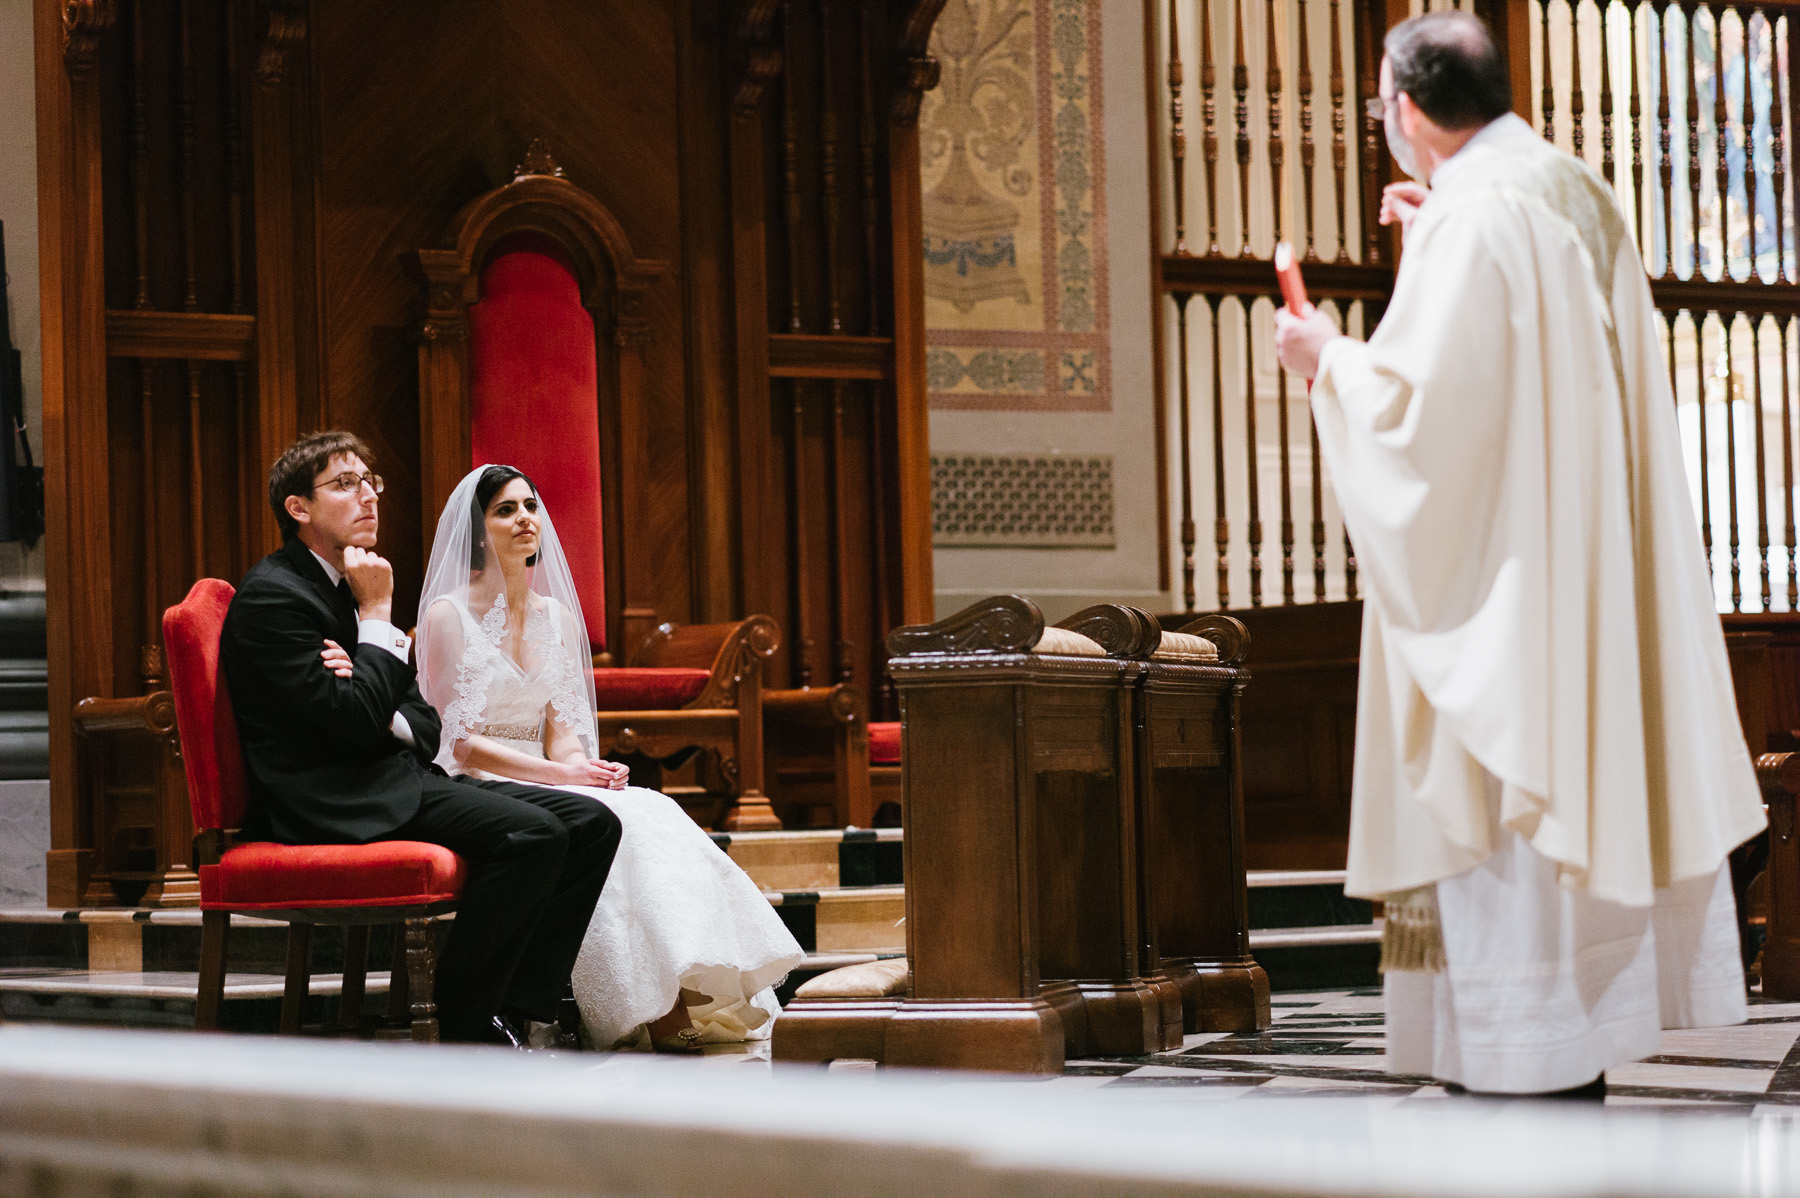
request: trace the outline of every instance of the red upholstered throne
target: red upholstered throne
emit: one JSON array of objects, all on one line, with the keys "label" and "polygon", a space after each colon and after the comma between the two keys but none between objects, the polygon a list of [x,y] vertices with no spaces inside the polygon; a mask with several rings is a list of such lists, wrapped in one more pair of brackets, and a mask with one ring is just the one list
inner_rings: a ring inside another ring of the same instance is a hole
[{"label": "red upholstered throne", "polygon": [[732,830],[780,828],[763,792],[761,669],[778,645],[779,627],[761,614],[731,623],[679,627],[659,619],[650,599],[654,545],[647,526],[649,479],[643,385],[644,349],[651,336],[642,301],[664,264],[635,258],[622,226],[594,197],[568,181],[538,144],[513,182],[473,201],[457,218],[450,249],[422,250],[415,256],[427,290],[419,361],[425,502],[435,512],[472,464],[505,463],[526,471],[540,490],[570,561],[592,644],[601,751],[666,757],[690,747],[714,751],[733,796],[721,825]]},{"label": "red upholstered throne", "polygon": [[340,1024],[347,1031],[357,1026],[364,993],[369,926],[377,923],[405,923],[406,970],[395,961],[389,1011],[396,1014],[410,998],[412,1039],[432,1042],[439,1038],[433,998],[434,951],[430,918],[453,909],[465,882],[465,862],[445,847],[417,842],[390,841],[361,845],[293,846],[259,842],[235,843],[231,832],[241,823],[246,798],[244,769],[233,711],[219,665],[220,635],[234,588],[220,579],[201,579],[182,602],[164,612],[163,629],[176,717],[197,840],[203,932],[195,1027],[204,1030],[217,1028],[223,995],[230,916],[236,912],[288,922],[289,936],[281,1031],[297,1034],[310,981],[311,928],[320,923],[347,927]]}]

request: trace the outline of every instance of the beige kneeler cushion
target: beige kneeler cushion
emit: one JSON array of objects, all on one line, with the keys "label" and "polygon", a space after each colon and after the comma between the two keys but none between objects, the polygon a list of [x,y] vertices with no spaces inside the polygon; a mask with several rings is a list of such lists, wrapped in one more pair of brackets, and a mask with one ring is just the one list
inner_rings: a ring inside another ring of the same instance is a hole
[{"label": "beige kneeler cushion", "polygon": [[829,971],[811,979],[796,989],[794,997],[807,999],[856,998],[877,998],[903,995],[906,991],[909,963],[905,957],[895,957],[843,967]]},{"label": "beige kneeler cushion", "polygon": [[1213,643],[1198,635],[1164,631],[1158,647],[1152,654],[1152,660],[1167,660],[1210,662],[1216,663],[1219,659],[1218,650]]},{"label": "beige kneeler cushion", "polygon": [[1100,644],[1080,633],[1055,626],[1046,626],[1040,639],[1030,652],[1034,654],[1047,654],[1104,657],[1107,653]]}]

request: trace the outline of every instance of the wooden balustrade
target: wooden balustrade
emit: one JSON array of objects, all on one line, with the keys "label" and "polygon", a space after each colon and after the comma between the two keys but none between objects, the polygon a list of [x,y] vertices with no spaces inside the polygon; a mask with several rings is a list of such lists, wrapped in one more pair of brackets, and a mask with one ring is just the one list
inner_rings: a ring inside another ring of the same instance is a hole
[{"label": "wooden balustrade", "polygon": [[[1788,63],[1795,33],[1788,5],[1576,0],[1502,0],[1464,5],[1441,0],[1331,0],[1322,15],[1304,0],[1163,0],[1165,104],[1153,104],[1152,117],[1166,121],[1166,155],[1159,164],[1173,202],[1158,284],[1169,300],[1173,342],[1164,389],[1177,439],[1165,468],[1180,500],[1181,593],[1186,610],[1328,601],[1357,595],[1356,562],[1321,472],[1314,432],[1300,429],[1300,389],[1273,364],[1271,311],[1279,302],[1267,260],[1280,237],[1298,245],[1315,301],[1329,301],[1357,333],[1374,328],[1390,291],[1397,247],[1373,219],[1381,188],[1394,177],[1377,125],[1358,102],[1374,94],[1381,36],[1392,22],[1422,11],[1472,6],[1526,62],[1514,64],[1515,107],[1551,141],[1587,161],[1619,191],[1622,210],[1654,284],[1698,514],[1723,611],[1794,610],[1800,600],[1793,529],[1796,352],[1792,323],[1799,311],[1788,144],[1794,113]],[[1229,80],[1229,130],[1238,170],[1219,172],[1218,82]],[[1200,81],[1200,154],[1189,155],[1184,90],[1188,77]],[[1330,173],[1317,171],[1313,114],[1330,113]],[[1198,559],[1210,490],[1210,569]],[[1251,96],[1267,102],[1264,120],[1252,121]]]}]

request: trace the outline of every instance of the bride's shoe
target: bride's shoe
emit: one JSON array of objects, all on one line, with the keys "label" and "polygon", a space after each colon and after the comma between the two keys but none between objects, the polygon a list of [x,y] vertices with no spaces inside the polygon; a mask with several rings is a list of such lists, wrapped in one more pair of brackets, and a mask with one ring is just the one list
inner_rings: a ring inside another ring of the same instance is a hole
[{"label": "bride's shoe", "polygon": [[647,1025],[653,1051],[675,1054],[696,1054],[702,1051],[702,1034],[693,1024],[687,1008],[710,1002],[711,997],[683,988],[679,992],[675,1005],[668,1013]]}]

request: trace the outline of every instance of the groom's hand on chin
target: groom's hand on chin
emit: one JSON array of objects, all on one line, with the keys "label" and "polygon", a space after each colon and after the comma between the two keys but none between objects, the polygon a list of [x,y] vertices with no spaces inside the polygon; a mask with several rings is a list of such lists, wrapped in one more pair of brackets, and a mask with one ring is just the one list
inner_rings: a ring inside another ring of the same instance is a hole
[{"label": "groom's hand on chin", "polygon": [[344,551],[344,575],[358,606],[360,619],[390,621],[394,585],[392,567],[388,561],[372,551],[350,545]]}]

